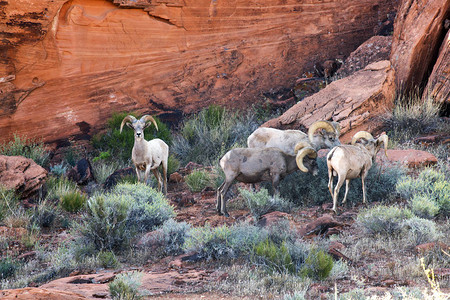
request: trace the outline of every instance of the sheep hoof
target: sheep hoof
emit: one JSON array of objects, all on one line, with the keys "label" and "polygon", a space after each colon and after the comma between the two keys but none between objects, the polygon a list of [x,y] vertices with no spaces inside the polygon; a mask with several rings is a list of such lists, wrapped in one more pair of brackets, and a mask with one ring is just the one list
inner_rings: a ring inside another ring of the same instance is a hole
[{"label": "sheep hoof", "polygon": [[226,217],[230,217],[228,213],[226,211],[223,215]]}]

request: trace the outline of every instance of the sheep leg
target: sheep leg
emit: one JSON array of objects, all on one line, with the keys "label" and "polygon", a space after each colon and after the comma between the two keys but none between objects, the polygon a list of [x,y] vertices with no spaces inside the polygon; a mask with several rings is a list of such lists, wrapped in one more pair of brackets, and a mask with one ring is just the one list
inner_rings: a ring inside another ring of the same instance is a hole
[{"label": "sheep leg", "polygon": [[230,182],[227,181],[224,186],[221,195],[221,210],[219,214],[221,215],[222,214],[227,217],[229,217],[229,215],[226,208],[226,201],[227,201],[226,197],[226,193],[227,193],[229,188],[231,185],[232,181]]},{"label": "sheep leg", "polygon": [[333,206],[332,210],[337,214],[337,200],[340,189],[342,186],[345,180],[344,177],[339,175],[338,180],[338,181],[334,190],[333,201]]},{"label": "sheep leg", "polygon": [[217,194],[216,207],[217,212],[220,214],[221,210],[220,211],[221,206],[222,192],[222,190],[225,184],[225,181],[224,181],[217,190]]},{"label": "sheep leg", "polygon": [[139,168],[136,166],[135,168],[138,181],[139,183],[141,180],[141,174]]},{"label": "sheep leg", "polygon": [[344,198],[342,202],[342,204],[346,203],[347,196],[349,188],[349,185],[350,179],[346,179],[345,184],[346,182],[346,188]]},{"label": "sheep leg", "polygon": [[161,192],[162,192],[162,180],[161,175],[158,170],[157,168],[155,169],[152,170],[152,171],[158,182],[158,191]]},{"label": "sheep leg", "polygon": [[363,204],[367,203],[366,202],[365,187],[365,176],[361,176],[362,183],[363,199]]},{"label": "sheep leg", "polygon": [[168,165],[167,160],[162,162],[163,174],[164,193],[164,195],[167,195],[167,187],[168,189],[167,182],[167,175]]},{"label": "sheep leg", "polygon": [[330,194],[334,200],[333,195],[333,191],[332,193],[333,187],[333,175],[332,170],[330,167],[328,171],[329,177],[329,179],[328,186]]},{"label": "sheep leg", "polygon": [[278,187],[280,179],[280,178],[279,174],[275,175],[274,175],[272,179],[273,192],[273,196],[279,196],[279,191]]}]

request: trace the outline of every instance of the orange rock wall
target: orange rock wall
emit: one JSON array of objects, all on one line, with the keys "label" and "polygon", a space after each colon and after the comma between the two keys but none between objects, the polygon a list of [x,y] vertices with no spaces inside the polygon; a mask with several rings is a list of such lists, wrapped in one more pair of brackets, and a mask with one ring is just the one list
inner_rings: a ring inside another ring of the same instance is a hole
[{"label": "orange rock wall", "polygon": [[13,132],[50,141],[92,133],[103,126],[112,112],[124,110],[155,114],[174,111],[191,112],[211,103],[250,103],[256,100],[262,92],[275,88],[292,86],[297,76],[314,65],[327,59],[346,56],[365,40],[376,33],[388,14],[396,10],[397,1],[381,0],[306,0],[158,0],[113,1],[99,0],[43,0],[39,1],[13,0],[0,0],[1,30],[3,37],[0,48],[0,142],[9,139]]}]

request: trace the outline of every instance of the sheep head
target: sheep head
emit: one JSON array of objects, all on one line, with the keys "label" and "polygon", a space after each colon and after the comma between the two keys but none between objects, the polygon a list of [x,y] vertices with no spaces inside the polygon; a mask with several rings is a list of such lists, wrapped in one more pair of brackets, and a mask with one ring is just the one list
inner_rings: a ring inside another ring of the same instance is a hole
[{"label": "sheep head", "polygon": [[144,138],[144,129],[149,126],[152,124],[146,122],[151,121],[155,126],[158,131],[158,127],[157,124],[155,120],[152,116],[148,115],[145,115],[138,120],[133,116],[131,115],[127,115],[123,120],[121,124],[120,131],[121,134],[123,127],[125,124],[129,127],[133,129],[135,133],[135,138]]},{"label": "sheep head", "polygon": [[318,173],[318,168],[316,160],[317,156],[317,153],[314,148],[311,147],[309,143],[303,142],[301,142],[296,145],[295,149],[296,157],[296,162],[298,167],[301,171],[306,173],[311,172],[315,177]]},{"label": "sheep head", "polygon": [[376,139],[374,139],[372,135],[369,132],[365,131],[362,131],[358,132],[353,136],[351,144],[355,145],[360,142],[358,141],[362,139],[365,141],[361,143],[364,147],[370,151],[372,151],[374,156],[380,149],[381,148],[381,144],[384,144],[384,151],[387,158],[387,155],[388,137],[386,134],[382,134],[381,136]]},{"label": "sheep head", "polygon": [[[308,133],[309,141],[314,145],[316,149],[328,148],[332,148],[341,144],[339,140],[339,137],[341,129],[340,125],[336,122],[322,121],[317,121],[310,126]],[[319,129],[323,129],[317,133],[316,133]]]}]

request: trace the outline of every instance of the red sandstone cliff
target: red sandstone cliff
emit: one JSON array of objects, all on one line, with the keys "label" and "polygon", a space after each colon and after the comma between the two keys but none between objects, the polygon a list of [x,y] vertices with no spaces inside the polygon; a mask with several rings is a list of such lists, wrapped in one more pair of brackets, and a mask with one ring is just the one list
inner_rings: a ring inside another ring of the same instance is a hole
[{"label": "red sandstone cliff", "polygon": [[346,56],[365,40],[380,31],[386,18],[395,11],[398,1],[378,0],[344,1],[330,0],[310,0],[306,1],[276,0],[251,1],[247,0],[139,0],[135,1],[77,0],[43,0],[39,1],[13,0],[1,0],[0,7],[2,38],[0,48],[0,140],[6,140],[15,132],[33,137],[41,137],[49,141],[92,132],[102,126],[113,111],[132,110],[149,113],[193,111],[212,102],[253,101],[264,91],[274,88],[292,86],[297,76],[314,65],[327,59]]}]

